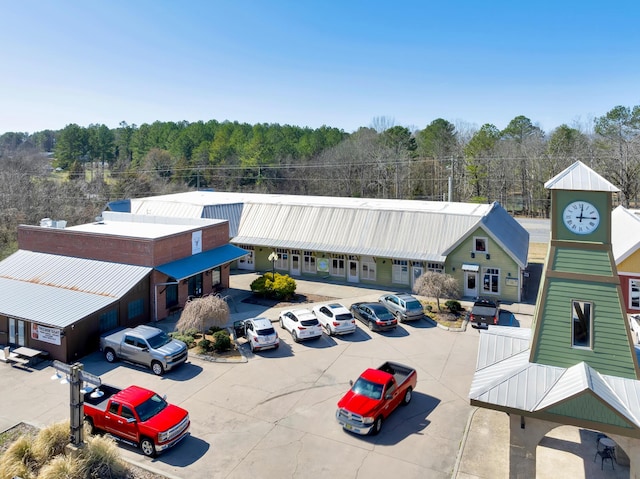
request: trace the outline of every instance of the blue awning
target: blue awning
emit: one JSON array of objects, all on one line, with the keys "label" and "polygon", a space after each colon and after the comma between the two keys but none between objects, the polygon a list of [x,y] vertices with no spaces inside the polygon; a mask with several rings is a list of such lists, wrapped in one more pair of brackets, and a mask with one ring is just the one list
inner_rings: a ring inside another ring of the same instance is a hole
[{"label": "blue awning", "polygon": [[161,265],[155,268],[158,271],[177,280],[181,280],[202,272],[206,271],[246,256],[249,252],[236,246],[229,244],[223,246],[178,260]]}]

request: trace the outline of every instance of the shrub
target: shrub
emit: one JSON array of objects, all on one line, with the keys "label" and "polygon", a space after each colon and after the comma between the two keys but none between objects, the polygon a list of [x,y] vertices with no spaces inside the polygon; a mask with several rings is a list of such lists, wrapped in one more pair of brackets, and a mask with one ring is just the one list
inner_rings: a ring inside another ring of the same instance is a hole
[{"label": "shrub", "polygon": [[219,327],[215,326],[211,326],[207,331],[207,334],[212,335],[219,331],[225,330],[226,329]]},{"label": "shrub", "polygon": [[22,477],[24,478],[31,477],[30,470],[38,466],[32,450],[31,440],[25,436],[21,436],[12,443],[0,457],[0,479],[10,479],[14,477]]},{"label": "shrub", "polygon": [[296,284],[294,279],[287,275],[281,275],[278,273],[275,274],[275,279],[273,273],[265,273],[260,277],[253,281],[250,286],[253,293],[263,297],[279,299],[280,300],[287,300],[293,298],[296,288]]},{"label": "shrub", "polygon": [[186,333],[183,333],[173,332],[168,334],[174,339],[182,341],[186,344],[188,348],[191,348],[195,346],[195,336],[191,335],[187,335]]},{"label": "shrub", "polygon": [[463,309],[459,301],[455,300],[447,300],[445,303],[445,307],[447,307],[448,308],[450,312],[455,313],[459,312]]},{"label": "shrub", "polygon": [[92,436],[87,442],[81,453],[87,474],[87,477],[96,477],[104,478],[123,477],[125,472],[126,468],[123,462],[120,458],[120,453],[115,441],[113,438],[106,436]]},{"label": "shrub", "polygon": [[205,338],[198,343],[198,348],[200,353],[207,353],[212,351],[213,347],[213,342],[208,339]]},{"label": "shrub", "polygon": [[226,330],[221,330],[214,333],[213,338],[213,346],[215,350],[220,351],[225,351],[231,349],[231,342],[229,332]]},{"label": "shrub", "polygon": [[67,479],[82,479],[85,477],[83,463],[72,456],[58,455],[52,459],[45,465],[42,468],[38,476],[39,479],[58,479],[62,478]]},{"label": "shrub", "polygon": [[33,443],[32,448],[35,456],[39,459],[40,463],[44,463],[50,458],[64,453],[66,445],[69,443],[69,437],[70,427],[69,420],[52,424],[40,430]]}]

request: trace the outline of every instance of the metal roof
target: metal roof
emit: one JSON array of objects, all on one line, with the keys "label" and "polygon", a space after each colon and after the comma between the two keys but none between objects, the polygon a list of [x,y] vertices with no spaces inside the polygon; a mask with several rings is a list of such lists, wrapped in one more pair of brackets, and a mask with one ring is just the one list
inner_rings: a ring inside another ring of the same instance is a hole
[{"label": "metal roof", "polygon": [[528,339],[531,333],[530,329],[493,326],[489,330],[481,331],[477,366],[472,383],[469,396],[471,400],[495,406],[530,412],[540,412],[586,392],[595,396],[617,413],[636,426],[640,428],[640,416],[637,412],[640,406],[640,381],[601,374],[586,363],[582,362],[568,368],[564,368],[529,362]]},{"label": "metal roof", "polygon": [[193,255],[188,257],[161,265],[155,268],[157,270],[170,277],[180,280],[246,256],[249,253],[243,249],[230,244],[227,244],[220,247]]},{"label": "metal roof", "polygon": [[0,314],[38,322],[44,325],[63,327],[72,324],[83,317],[116,301],[151,272],[153,268],[20,250],[0,262]]},{"label": "metal roof", "polygon": [[621,205],[613,210],[611,217],[611,235],[612,251],[615,263],[618,264],[626,259],[640,248],[640,218],[635,214]]},{"label": "metal roof", "polygon": [[576,162],[549,180],[544,184],[544,188],[551,189],[590,191],[596,191],[619,192],[618,188],[580,161]]}]

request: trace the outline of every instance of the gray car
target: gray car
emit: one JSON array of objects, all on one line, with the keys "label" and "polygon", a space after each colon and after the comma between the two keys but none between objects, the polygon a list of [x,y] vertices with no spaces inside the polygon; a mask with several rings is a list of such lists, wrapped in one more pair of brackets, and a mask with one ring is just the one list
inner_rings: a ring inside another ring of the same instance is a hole
[{"label": "gray car", "polygon": [[379,297],[379,302],[387,308],[387,310],[397,318],[399,322],[417,320],[425,318],[424,309],[420,301],[411,295],[406,293],[388,293]]}]

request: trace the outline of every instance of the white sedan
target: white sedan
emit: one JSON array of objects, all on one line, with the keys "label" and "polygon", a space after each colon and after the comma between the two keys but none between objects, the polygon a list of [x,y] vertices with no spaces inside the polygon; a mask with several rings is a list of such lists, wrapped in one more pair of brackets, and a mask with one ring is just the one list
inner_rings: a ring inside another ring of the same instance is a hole
[{"label": "white sedan", "polygon": [[322,336],[322,327],[313,312],[307,309],[297,309],[299,310],[284,311],[280,314],[279,319],[280,327],[285,329],[290,332],[294,341],[298,342],[303,339],[317,338]]},{"label": "white sedan", "polygon": [[332,303],[332,304],[316,306],[312,310],[320,323],[325,329],[328,335],[336,335],[353,333],[356,329],[356,324],[354,316],[352,314],[346,307],[339,303]]}]

